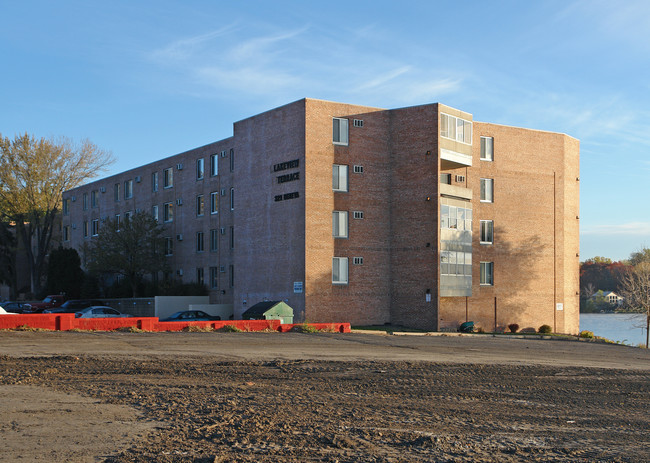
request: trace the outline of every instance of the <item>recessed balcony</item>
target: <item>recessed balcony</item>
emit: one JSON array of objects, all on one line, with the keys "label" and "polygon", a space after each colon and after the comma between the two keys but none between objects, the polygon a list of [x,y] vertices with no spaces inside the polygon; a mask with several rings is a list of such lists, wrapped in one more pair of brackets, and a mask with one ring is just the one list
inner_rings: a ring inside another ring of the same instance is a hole
[{"label": "recessed balcony", "polygon": [[472,167],[472,156],[468,154],[459,153],[459,152],[441,148],[441,169],[446,170],[465,167]]}]

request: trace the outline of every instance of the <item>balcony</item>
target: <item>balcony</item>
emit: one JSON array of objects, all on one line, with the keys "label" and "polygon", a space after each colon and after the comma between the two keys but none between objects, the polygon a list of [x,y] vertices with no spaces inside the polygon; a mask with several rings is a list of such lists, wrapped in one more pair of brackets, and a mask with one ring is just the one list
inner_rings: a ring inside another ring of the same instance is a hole
[{"label": "balcony", "polygon": [[443,170],[445,170],[466,167],[472,167],[472,156],[468,154],[461,153],[443,148],[440,150],[441,168]]},{"label": "balcony", "polygon": [[459,198],[470,201],[472,200],[472,190],[470,189],[454,185],[450,185],[442,182],[439,186],[440,187],[439,191],[441,196],[443,196]]}]

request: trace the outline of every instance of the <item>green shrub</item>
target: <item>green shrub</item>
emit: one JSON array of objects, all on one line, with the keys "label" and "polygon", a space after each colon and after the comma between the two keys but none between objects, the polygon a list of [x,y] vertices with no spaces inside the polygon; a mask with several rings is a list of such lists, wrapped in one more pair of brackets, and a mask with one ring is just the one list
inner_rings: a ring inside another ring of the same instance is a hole
[{"label": "green shrub", "polygon": [[592,339],[594,338],[594,334],[592,331],[584,330],[579,333],[579,337],[582,338]]},{"label": "green shrub", "polygon": [[538,333],[543,334],[548,334],[552,333],[552,327],[548,325],[545,324],[545,325],[540,326],[538,330]]},{"label": "green shrub", "polygon": [[518,331],[519,327],[519,325],[515,323],[508,325],[508,329],[509,329],[511,333],[515,333]]},{"label": "green shrub", "polygon": [[234,325],[226,325],[221,328],[217,331],[224,332],[235,332],[239,333],[245,331],[241,329]]}]

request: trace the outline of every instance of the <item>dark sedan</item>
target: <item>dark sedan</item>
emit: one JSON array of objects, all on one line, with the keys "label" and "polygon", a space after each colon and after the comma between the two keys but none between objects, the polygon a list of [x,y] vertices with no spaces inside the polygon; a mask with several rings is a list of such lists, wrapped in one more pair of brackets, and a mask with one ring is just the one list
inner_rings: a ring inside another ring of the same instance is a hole
[{"label": "dark sedan", "polygon": [[20,302],[14,301],[4,302],[1,305],[7,312],[20,314],[31,311],[31,305],[27,303]]},{"label": "dark sedan", "polygon": [[97,300],[69,300],[59,307],[44,310],[43,313],[75,313],[81,310],[91,306],[105,306],[104,302]]},{"label": "dark sedan", "polygon": [[222,319],[218,316],[213,316],[199,310],[189,310],[185,311],[181,311],[177,312],[166,318],[159,321],[166,322],[189,321],[217,321]]}]

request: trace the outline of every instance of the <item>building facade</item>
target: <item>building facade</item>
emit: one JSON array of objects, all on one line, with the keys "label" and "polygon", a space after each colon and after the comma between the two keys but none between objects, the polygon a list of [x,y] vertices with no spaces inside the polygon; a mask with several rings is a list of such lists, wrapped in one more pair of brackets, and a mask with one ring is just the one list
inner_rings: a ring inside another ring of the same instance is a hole
[{"label": "building facade", "polygon": [[467,319],[490,331],[516,322],[521,328],[535,328],[548,323],[556,332],[577,333],[579,321],[579,141],[567,135],[473,121],[472,115],[437,103],[391,110],[304,99],[235,123],[232,137],[79,187],[64,194],[63,236],[66,244],[79,249],[98,232],[104,219],[149,210],[167,229],[167,253],[175,276],[186,282],[196,281],[208,285],[212,303],[233,304],[235,317],[262,300],[284,300],[294,309],[296,322],[348,321],[354,324],[392,324],[437,330],[454,330]]}]

